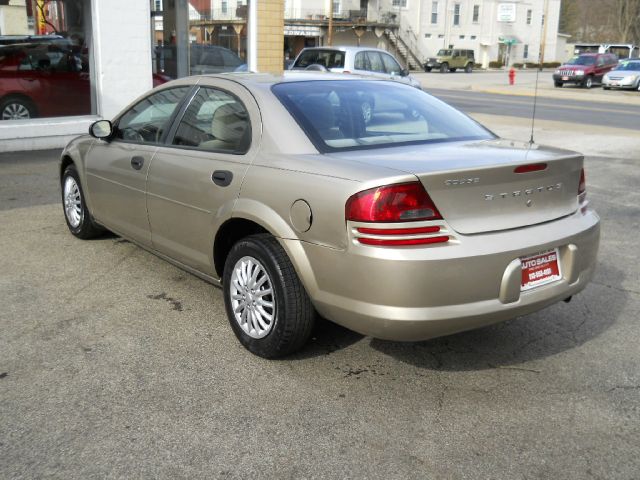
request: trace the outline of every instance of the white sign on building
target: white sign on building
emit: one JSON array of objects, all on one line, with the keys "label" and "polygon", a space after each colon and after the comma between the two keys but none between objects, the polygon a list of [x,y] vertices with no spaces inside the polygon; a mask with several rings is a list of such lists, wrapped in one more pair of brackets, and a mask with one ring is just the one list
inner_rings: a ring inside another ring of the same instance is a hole
[{"label": "white sign on building", "polygon": [[497,22],[516,22],[516,3],[499,3],[497,11]]}]

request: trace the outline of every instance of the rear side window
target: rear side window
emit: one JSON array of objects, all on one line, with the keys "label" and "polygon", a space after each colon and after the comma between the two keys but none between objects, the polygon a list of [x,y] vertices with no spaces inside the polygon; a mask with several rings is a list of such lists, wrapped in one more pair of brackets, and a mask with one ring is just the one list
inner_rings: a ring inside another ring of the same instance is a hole
[{"label": "rear side window", "polygon": [[239,154],[244,154],[249,150],[251,135],[251,130],[249,116],[244,104],[235,96],[227,92],[213,88],[202,87],[194,97],[181,120],[173,140],[173,145],[188,147],[200,150]]},{"label": "rear side window", "polygon": [[271,89],[287,109],[320,152],[327,152],[453,141],[495,138],[492,134],[465,115],[431,96],[412,87],[392,82],[355,81],[323,81],[287,82],[274,85]]},{"label": "rear side window", "polygon": [[344,68],[345,60],[345,54],[343,51],[326,49],[315,49],[303,51],[297,59],[293,67],[297,69],[303,69],[311,65],[318,64],[323,66],[326,68]]},{"label": "rear side window", "polygon": [[371,70],[371,66],[365,52],[360,52],[356,54],[354,62],[354,68],[360,70],[364,70],[366,71]]},{"label": "rear side window", "polygon": [[386,73],[383,61],[379,53],[375,51],[367,51],[365,53],[368,59],[370,66],[369,70],[375,72],[382,73]]}]

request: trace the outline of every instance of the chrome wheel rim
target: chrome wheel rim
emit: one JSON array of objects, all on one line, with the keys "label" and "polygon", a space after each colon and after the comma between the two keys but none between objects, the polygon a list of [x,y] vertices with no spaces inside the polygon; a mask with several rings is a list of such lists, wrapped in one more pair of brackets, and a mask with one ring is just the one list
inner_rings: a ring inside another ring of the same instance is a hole
[{"label": "chrome wheel rim", "polygon": [[77,228],[81,223],[83,218],[82,201],[79,186],[73,177],[69,176],[65,180],[63,194],[65,214],[68,221],[72,228]]},{"label": "chrome wheel rim", "polygon": [[276,305],[272,282],[265,268],[255,257],[245,256],[238,260],[234,266],[229,287],[230,291],[231,305],[234,318],[244,333],[253,338],[258,339],[263,338],[270,333],[275,322]]},{"label": "chrome wheel rim", "polygon": [[14,120],[29,119],[30,115],[29,111],[23,104],[17,103],[11,103],[6,105],[2,112],[2,120]]}]

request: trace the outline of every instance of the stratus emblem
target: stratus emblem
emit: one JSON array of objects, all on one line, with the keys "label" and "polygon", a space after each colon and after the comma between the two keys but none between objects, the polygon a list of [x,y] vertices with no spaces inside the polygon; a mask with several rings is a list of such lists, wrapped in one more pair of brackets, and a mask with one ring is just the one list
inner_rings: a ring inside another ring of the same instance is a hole
[{"label": "stratus emblem", "polygon": [[546,186],[542,186],[509,192],[507,192],[496,194],[484,194],[484,199],[488,201],[497,199],[501,199],[523,197],[528,197],[534,195],[561,190],[562,188],[562,183],[557,183],[555,184]]},{"label": "stratus emblem", "polygon": [[443,183],[447,186],[464,185],[476,184],[480,181],[479,177],[476,177],[472,178],[449,179],[448,179]]}]

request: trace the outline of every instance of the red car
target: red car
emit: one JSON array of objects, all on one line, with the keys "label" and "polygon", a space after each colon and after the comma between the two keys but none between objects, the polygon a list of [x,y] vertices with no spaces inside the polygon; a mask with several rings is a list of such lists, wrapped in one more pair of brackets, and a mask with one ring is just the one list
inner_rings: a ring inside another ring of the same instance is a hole
[{"label": "red car", "polygon": [[618,57],[613,54],[585,53],[573,58],[561,66],[554,72],[553,77],[555,87],[561,87],[566,83],[572,83],[587,88],[591,88],[595,82],[601,83],[604,75],[618,65]]},{"label": "red car", "polygon": [[37,117],[84,115],[91,113],[91,102],[89,68],[87,56],[81,53],[81,49],[65,40],[44,42],[17,44],[0,47],[0,120],[16,120]]}]

